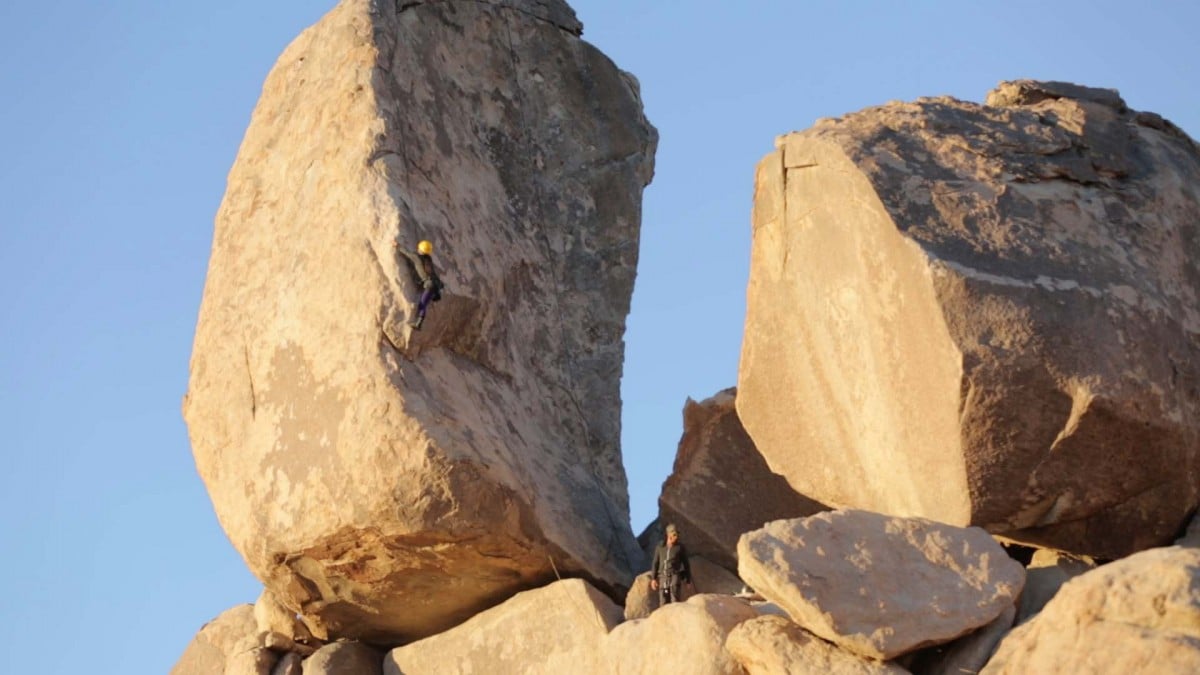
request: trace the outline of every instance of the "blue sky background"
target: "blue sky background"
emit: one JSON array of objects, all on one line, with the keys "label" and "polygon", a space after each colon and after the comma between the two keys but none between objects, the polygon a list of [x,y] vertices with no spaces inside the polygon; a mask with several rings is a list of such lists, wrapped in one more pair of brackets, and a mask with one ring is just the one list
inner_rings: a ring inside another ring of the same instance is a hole
[{"label": "blue sky background", "polygon": [[[166,673],[202,624],[234,604],[254,601],[260,588],[220,530],[192,460],[180,409],[215,217],[230,168],[266,74],[287,43],[334,5],[332,0],[172,2],[63,0],[56,3],[6,2],[0,5],[0,436],[4,459],[0,480],[0,673]],[[1159,112],[1195,137],[1200,133],[1200,4],[1189,2],[960,2],[575,0],[586,38],[640,79],[648,116],[661,132],[655,180],[646,193],[639,274],[628,324],[623,441],[635,533],[655,517],[657,493],[673,462],[685,398],[702,399],[736,383],[749,255],[749,219],[754,165],[780,134],[871,105],[943,94],[978,102],[1001,79],[1038,78],[1117,88],[1134,109]]]}]

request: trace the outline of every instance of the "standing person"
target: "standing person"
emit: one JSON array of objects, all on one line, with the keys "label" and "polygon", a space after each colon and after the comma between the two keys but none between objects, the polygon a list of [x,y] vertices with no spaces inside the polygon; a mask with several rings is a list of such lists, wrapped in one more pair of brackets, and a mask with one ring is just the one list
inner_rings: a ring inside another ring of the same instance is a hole
[{"label": "standing person", "polygon": [[680,593],[684,584],[692,586],[689,561],[685,547],[680,543],[676,526],[669,523],[665,529],[665,541],[656,547],[652,564],[650,588],[660,592],[661,605],[681,601]]},{"label": "standing person", "polygon": [[[444,286],[436,272],[432,259],[433,245],[429,240],[423,240],[418,243],[416,255],[401,248],[401,251],[409,260],[422,288],[422,292],[417,307],[417,315],[409,322],[413,329],[419,330],[424,320],[430,303],[441,299],[441,290]],[[400,247],[399,240],[395,246]]]}]

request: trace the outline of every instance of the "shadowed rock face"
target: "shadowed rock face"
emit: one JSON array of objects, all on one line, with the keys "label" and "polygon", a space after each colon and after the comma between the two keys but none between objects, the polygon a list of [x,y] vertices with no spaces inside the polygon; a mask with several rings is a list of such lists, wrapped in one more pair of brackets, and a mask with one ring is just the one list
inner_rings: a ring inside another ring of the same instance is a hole
[{"label": "shadowed rock face", "polygon": [[744,532],[758,529],[768,521],[806,516],[825,510],[824,506],[795,492],[783,477],[772,473],[744,429],[735,409],[736,389],[730,388],[700,403],[688,399],[683,411],[684,427],[672,473],[664,483],[659,500],[661,522],[672,522],[679,527],[681,539],[691,553],[704,556],[731,571],[737,571],[737,541]]},{"label": "shadowed rock face", "polygon": [[[636,82],[578,36],[582,29],[566,3],[551,1],[399,3],[346,0],[286,49],[269,77],[232,171],[218,218],[184,406],[197,465],[225,530],[254,573],[290,608],[303,613],[317,632],[391,643],[433,634],[558,573],[584,576],[614,595],[629,583],[640,555],[628,524],[628,496],[619,450],[619,397],[624,327],[637,263],[641,192],[652,176],[656,133],[643,116]],[[419,292],[393,241],[409,249],[428,238],[447,288],[419,333],[405,328]]]},{"label": "shadowed rock face", "polygon": [[1170,539],[1197,501],[1200,283],[1196,252],[1200,229],[1200,155],[1194,142],[1159,116],[1129,110],[1116,92],[1061,83],[1002,83],[984,106],[941,97],[873,108],[784,137],[758,167],[747,322],[739,377],[737,413],[772,470],[785,476],[797,491],[825,503],[981,526],[1012,539],[1090,555],[1114,558]]}]

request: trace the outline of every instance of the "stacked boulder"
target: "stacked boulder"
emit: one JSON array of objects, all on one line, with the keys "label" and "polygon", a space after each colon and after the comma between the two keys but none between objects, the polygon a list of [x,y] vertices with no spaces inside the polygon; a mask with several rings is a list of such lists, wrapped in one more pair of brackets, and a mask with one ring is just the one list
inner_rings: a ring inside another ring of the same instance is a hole
[{"label": "stacked boulder", "polygon": [[1191,138],[1157,115],[1130,110],[1116,92],[1064,83],[1005,82],[981,105],[940,97],[873,108],[781,137],[757,170],[747,317],[739,374],[737,412],[769,466],[801,493],[824,503],[981,527],[1015,541],[1108,560],[1169,542],[1200,502],[1200,261],[1200,154]]},{"label": "stacked boulder", "polygon": [[[627,486],[619,446],[623,337],[636,269],[642,188],[651,180],[657,135],[644,116],[636,81],[580,37],[581,25],[561,0],[384,3],[344,0],[286,49],[268,78],[236,160],[218,216],[184,407],[198,469],[223,527],[256,576],[321,639],[337,636],[393,644],[438,633],[523,590],[542,586],[559,574],[585,578],[614,597],[621,597],[643,563],[629,523]],[[419,240],[430,240],[446,290],[419,332],[408,326],[419,292],[401,249],[414,250]]]},{"label": "stacked boulder", "polygon": [[[676,467],[660,498],[660,522],[675,521],[694,553],[700,594],[658,609],[647,604],[646,560],[631,531],[619,442],[623,334],[637,262],[641,194],[652,175],[656,133],[643,114],[636,81],[579,38],[582,26],[562,0],[379,3],[345,0],[287,49],[265,84],[218,217],[184,408],[196,460],[223,528],[266,589],[256,603],[230,609],[198,632],[172,673],[411,675],[428,672],[729,673],[1194,672],[1200,668],[1200,525],[1177,538],[1200,501],[1200,287],[1200,150],[1162,117],[1130,110],[1115,92],[1059,83],[1005,82],[981,106],[943,97],[871,109],[783,137],[758,167],[748,312],[738,387],[686,407]],[[419,332],[408,325],[419,293],[398,250],[431,239],[447,290]],[[1027,571],[1001,545],[1037,546]]]}]

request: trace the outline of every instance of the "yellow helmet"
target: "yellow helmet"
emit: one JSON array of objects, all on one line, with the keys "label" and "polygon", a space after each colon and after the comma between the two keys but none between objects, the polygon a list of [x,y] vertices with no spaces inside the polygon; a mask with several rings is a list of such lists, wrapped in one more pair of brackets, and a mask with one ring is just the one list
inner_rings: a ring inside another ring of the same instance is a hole
[{"label": "yellow helmet", "polygon": [[427,240],[423,240],[419,242],[417,249],[420,254],[427,255],[431,254],[433,250],[433,246],[431,242]]}]

